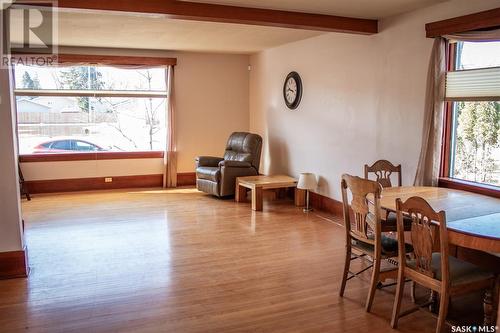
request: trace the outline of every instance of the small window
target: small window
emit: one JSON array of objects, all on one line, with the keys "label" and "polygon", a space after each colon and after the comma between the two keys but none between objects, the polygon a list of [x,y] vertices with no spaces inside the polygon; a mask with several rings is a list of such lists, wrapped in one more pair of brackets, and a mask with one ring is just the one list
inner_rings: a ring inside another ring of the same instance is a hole
[{"label": "small window", "polygon": [[455,58],[453,64],[455,70],[448,73],[447,78],[447,97],[450,114],[447,118],[450,123],[449,146],[449,165],[446,176],[452,178],[496,186],[500,186],[500,94],[499,90],[500,56],[500,42],[485,42],[481,43],[459,42],[455,46]]}]

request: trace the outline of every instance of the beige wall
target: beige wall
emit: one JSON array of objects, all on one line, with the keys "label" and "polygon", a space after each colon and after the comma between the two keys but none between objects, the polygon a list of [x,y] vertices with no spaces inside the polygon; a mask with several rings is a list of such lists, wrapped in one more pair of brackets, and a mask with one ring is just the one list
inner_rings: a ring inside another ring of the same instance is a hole
[{"label": "beige wall", "polygon": [[[248,70],[249,56],[242,55],[178,52],[144,51],[138,50],[62,48],[61,48],[60,52],[67,53],[110,54],[140,56],[168,56],[177,58],[178,64],[175,69],[176,123],[178,158],[178,172],[194,172],[194,160],[197,155],[213,155],[220,156],[223,152],[227,138],[232,131],[247,131],[249,127],[248,101],[249,91],[249,74]],[[145,160],[81,161],[41,163],[23,163],[23,170],[27,180],[98,177],[152,174],[162,174],[162,159],[157,159]]]},{"label": "beige wall", "polygon": [[13,103],[10,92],[10,71],[6,69],[0,69],[0,252],[4,252],[21,250],[23,246],[21,227],[19,191],[19,187],[17,171],[17,146],[14,134],[14,119],[11,107]]},{"label": "beige wall", "polygon": [[97,177],[147,175],[162,174],[163,159],[152,158],[150,159],[132,159],[122,160],[118,159],[110,160],[67,161],[63,162],[59,161],[55,162],[38,162],[22,163],[22,169],[25,179],[30,181],[39,180],[82,178],[90,178]]},{"label": "beige wall", "polygon": [[[266,50],[251,57],[250,92],[250,130],[261,134],[264,138],[262,169],[264,173],[286,173],[297,177],[300,172],[315,172],[320,178],[318,193],[340,200],[339,182],[342,173],[362,175],[364,164],[383,158],[402,164],[404,184],[412,184],[417,164],[420,148],[427,69],[433,40],[425,38],[425,23],[497,7],[498,0],[459,0],[444,3],[380,21],[380,34],[372,36],[362,36],[332,33]],[[284,77],[292,70],[299,72],[304,83],[304,93],[299,109],[289,111],[283,103],[282,88]]]},{"label": "beige wall", "polygon": [[178,152],[178,172],[194,172],[194,158],[198,155],[205,155],[222,156],[227,139],[233,131],[249,131],[249,73],[248,68],[249,60],[248,56],[185,53],[177,55],[178,63],[175,76],[177,146]]}]

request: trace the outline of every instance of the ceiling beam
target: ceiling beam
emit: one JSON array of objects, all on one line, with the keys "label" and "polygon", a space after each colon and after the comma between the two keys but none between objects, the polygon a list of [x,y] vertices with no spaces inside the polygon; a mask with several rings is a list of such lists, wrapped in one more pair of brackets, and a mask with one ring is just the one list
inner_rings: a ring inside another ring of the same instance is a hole
[{"label": "ceiling beam", "polygon": [[[177,19],[254,25],[334,32],[343,32],[361,34],[374,34],[378,32],[378,20],[364,19],[318,14],[254,8],[170,0],[150,0],[134,1],[112,0],[57,0],[57,7],[65,9],[75,9],[92,10],[113,11],[135,13],[162,14],[169,18]],[[17,4],[25,1],[16,1]]]},{"label": "ceiling beam", "polygon": [[481,12],[435,22],[429,23],[425,25],[426,33],[426,37],[432,38],[446,35],[456,33],[476,30],[485,29],[496,28],[500,27],[500,8],[493,9]]}]

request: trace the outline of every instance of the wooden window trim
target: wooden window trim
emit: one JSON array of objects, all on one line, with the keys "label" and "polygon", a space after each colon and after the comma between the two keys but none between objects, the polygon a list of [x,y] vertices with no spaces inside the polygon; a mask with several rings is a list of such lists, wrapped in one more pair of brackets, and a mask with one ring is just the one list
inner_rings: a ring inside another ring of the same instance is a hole
[{"label": "wooden window trim", "polygon": [[162,158],[164,157],[164,151],[136,151],[134,152],[92,152],[70,153],[51,153],[29,154],[24,154],[19,156],[19,160],[21,163],[42,162],[77,161],[100,160],[130,159],[139,159]]},{"label": "wooden window trim", "polygon": [[452,189],[467,191],[480,194],[497,198],[500,198],[500,188],[492,185],[483,184],[470,181],[444,177],[439,178],[439,187],[451,188]]},{"label": "wooden window trim", "polygon": [[177,63],[177,59],[168,57],[147,57],[127,56],[105,55],[93,55],[71,54],[57,54],[57,62],[61,64],[68,63],[85,63],[115,66],[175,66]]},{"label": "wooden window trim", "polygon": [[500,8],[497,8],[489,10],[463,16],[448,19],[425,24],[426,33],[426,37],[431,38],[438,37],[450,34],[461,32],[471,31],[483,29],[491,29],[500,27]]},{"label": "wooden window trim", "polygon": [[[66,64],[68,65],[81,63],[85,64],[107,66],[117,66],[158,67],[177,66],[177,58],[167,57],[151,57],[147,56],[143,57],[135,56],[99,55],[87,54],[67,54],[61,53],[54,56],[54,63],[62,65]],[[33,54],[16,53],[12,55],[13,58],[25,56],[32,56]]]}]

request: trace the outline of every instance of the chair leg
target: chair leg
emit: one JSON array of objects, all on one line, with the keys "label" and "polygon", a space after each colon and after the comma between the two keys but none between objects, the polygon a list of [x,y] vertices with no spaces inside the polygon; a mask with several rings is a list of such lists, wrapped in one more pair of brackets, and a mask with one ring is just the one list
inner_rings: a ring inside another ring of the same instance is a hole
[{"label": "chair leg", "polygon": [[[400,268],[398,272],[398,278],[394,303],[392,317],[391,321],[391,325],[392,329],[397,327],[400,311],[401,302],[404,290],[405,280],[404,273],[403,275],[403,270]],[[412,290],[414,286],[414,281],[412,281]]]},{"label": "chair leg", "polygon": [[429,311],[433,313],[436,313],[437,311],[437,292],[431,289],[430,291],[429,300],[430,305],[429,306]]},{"label": "chair leg", "polygon": [[447,313],[448,311],[449,297],[450,296],[443,292],[441,292],[440,296],[440,300],[438,318],[436,333],[440,333],[445,331]]},{"label": "chair leg", "polygon": [[381,265],[380,259],[374,258],[372,275],[369,292],[367,298],[365,309],[368,312],[370,312],[373,301],[374,295],[377,288],[377,285],[379,281],[380,263]]},{"label": "chair leg", "polygon": [[487,326],[493,325],[494,327],[494,323],[493,318],[494,314],[493,308],[494,310],[493,301],[493,290],[489,288],[485,291],[483,302],[484,318],[484,325]]},{"label": "chair leg", "polygon": [[347,280],[349,270],[350,266],[351,258],[351,248],[350,246],[346,246],[346,254],[345,259],[344,268],[341,285],[340,290],[340,297],[343,297]]},{"label": "chair leg", "polygon": [[411,281],[411,299],[412,303],[416,303],[416,285],[415,281]]}]

